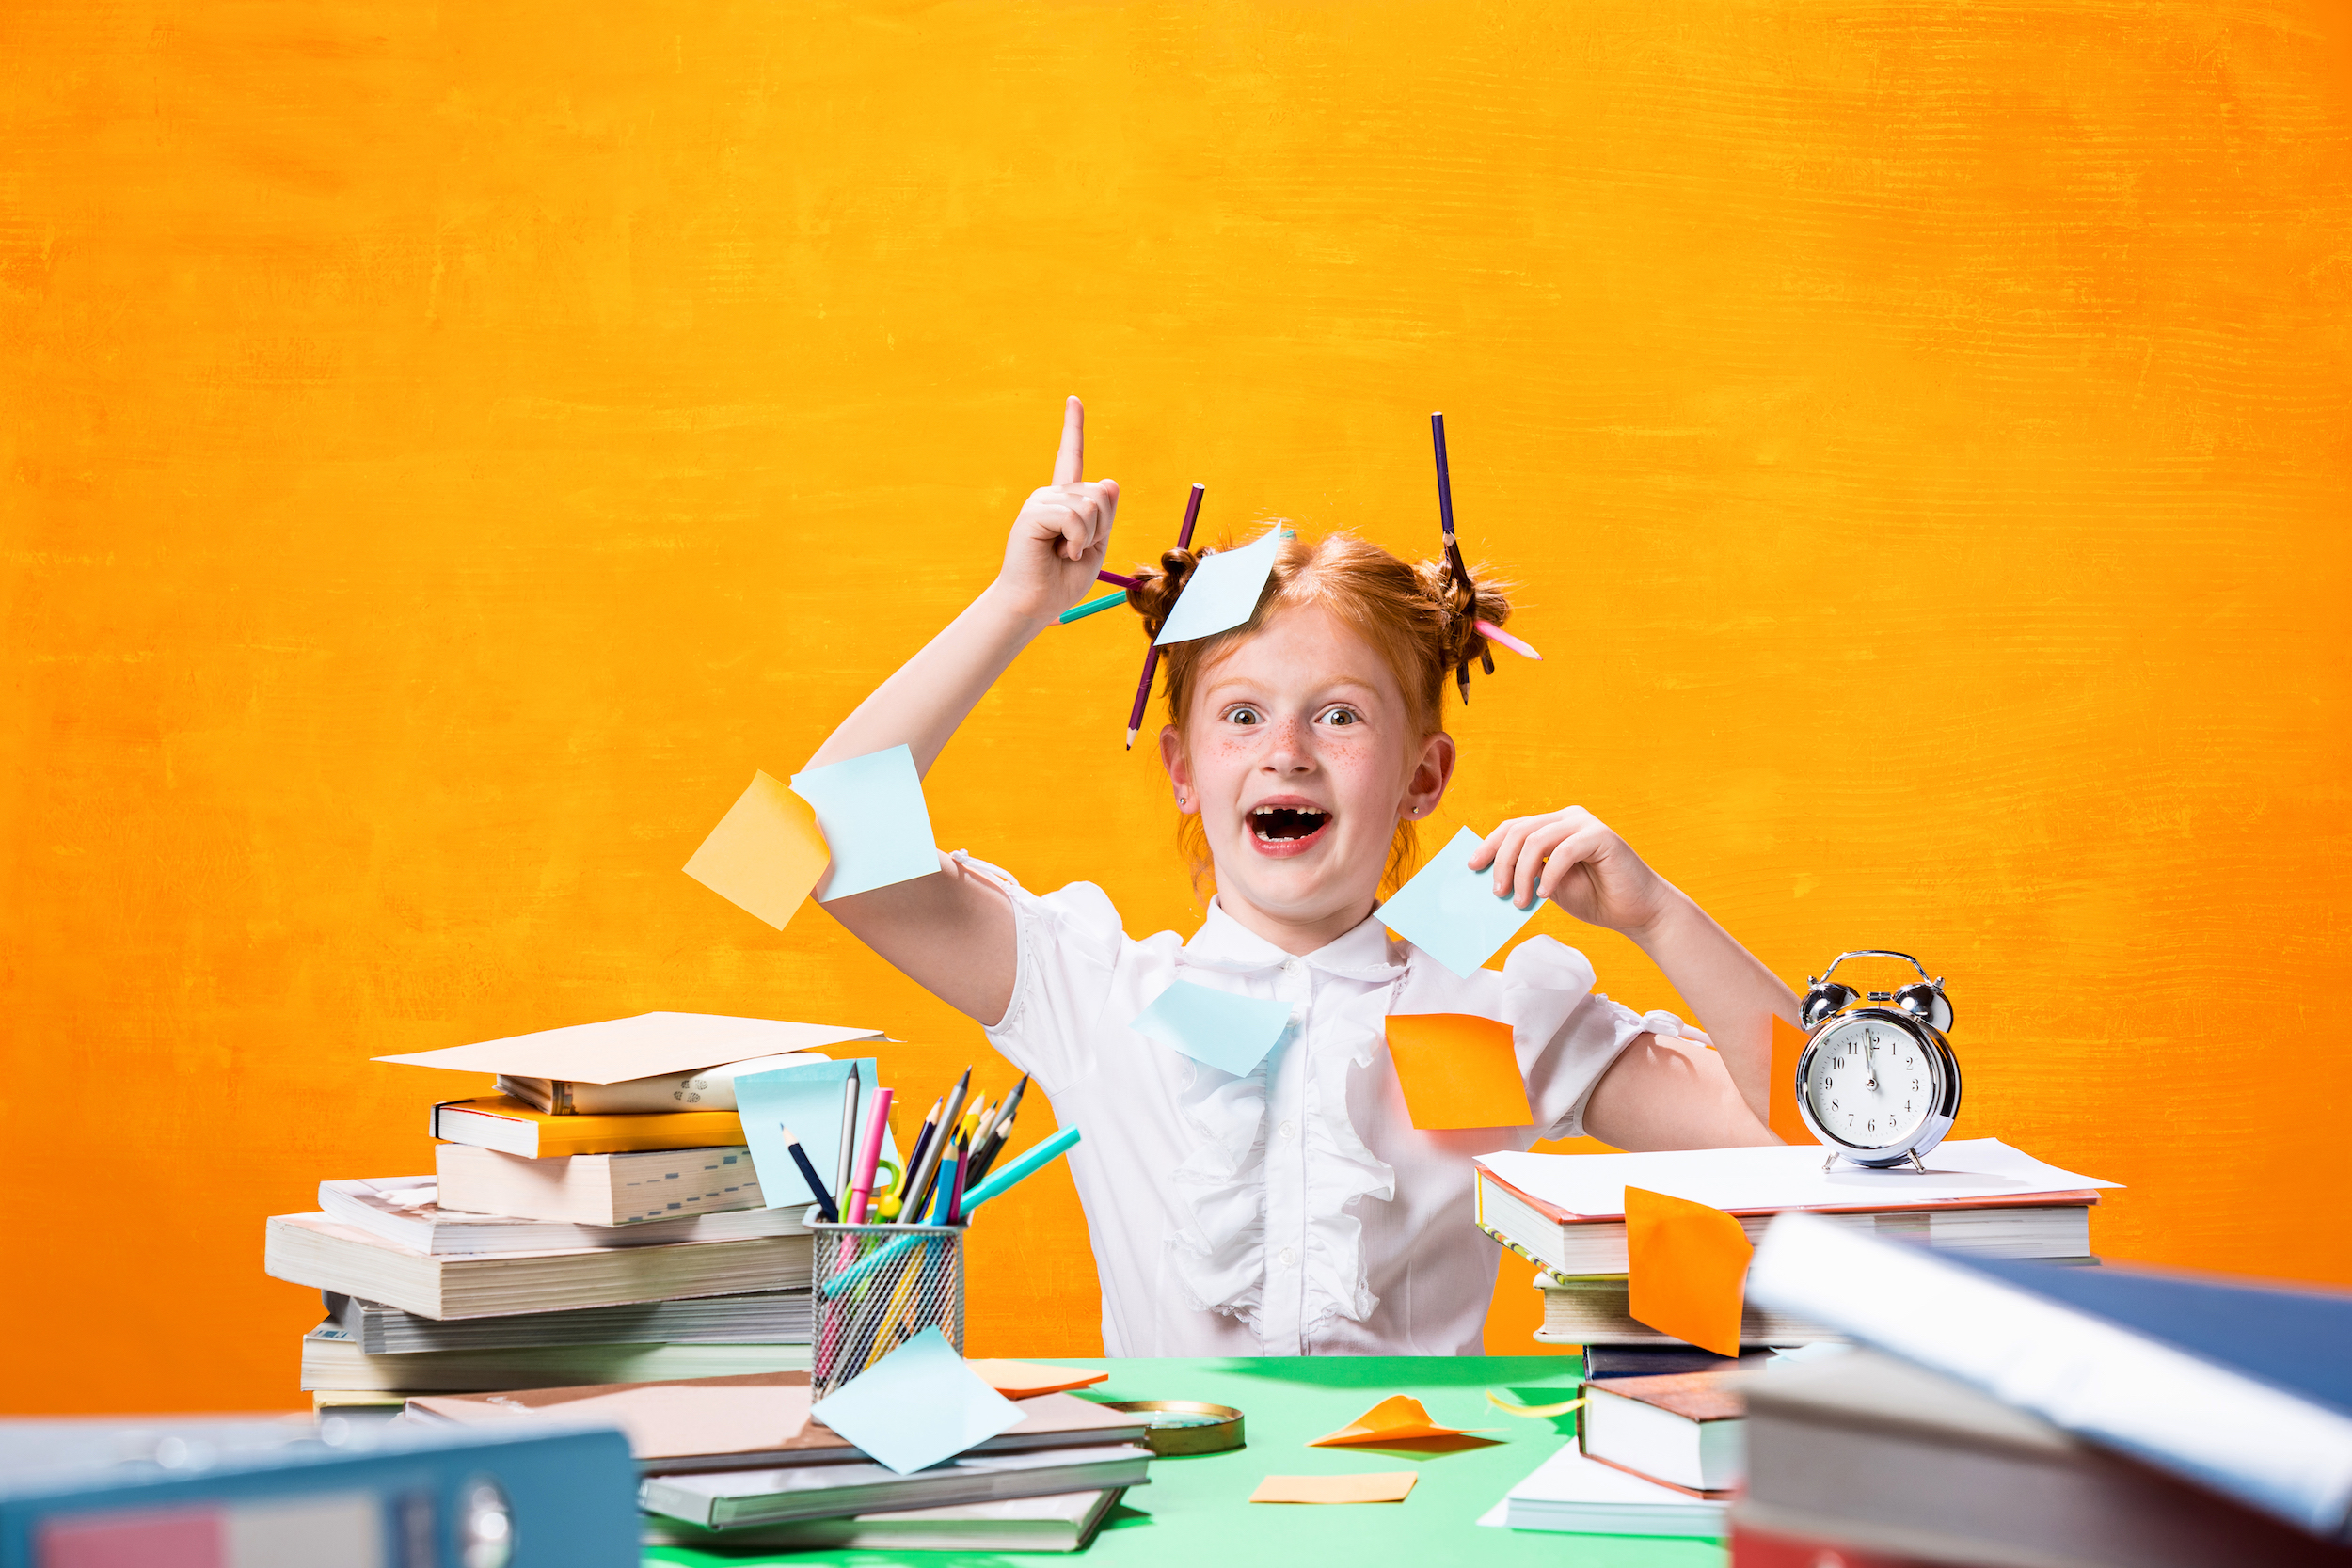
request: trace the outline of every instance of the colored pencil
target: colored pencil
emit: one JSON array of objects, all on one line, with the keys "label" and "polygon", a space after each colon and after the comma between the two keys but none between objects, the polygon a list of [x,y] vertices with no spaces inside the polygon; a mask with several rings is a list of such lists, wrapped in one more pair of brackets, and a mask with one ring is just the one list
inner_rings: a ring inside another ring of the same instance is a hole
[{"label": "colored pencil", "polygon": [[787,1150],[809,1187],[822,1220],[826,1223],[838,1223],[838,1212],[805,1150],[788,1127],[780,1123],[779,1127]]},{"label": "colored pencil", "polygon": [[887,1133],[889,1111],[895,1092],[887,1087],[878,1088],[873,1104],[867,1114],[865,1134],[860,1146],[848,1217],[850,1224],[864,1223],[870,1205],[882,1147]]},{"label": "colored pencil", "polygon": [[907,1184],[899,1223],[920,1223],[927,1211],[934,1179],[961,1116],[969,1087],[972,1069],[968,1068],[948,1093],[935,1136],[930,1141],[923,1158]]},{"label": "colored pencil", "polygon": [[1021,1100],[1029,1080],[1025,1074],[1006,1100],[992,1126],[987,1143],[977,1154],[977,1166],[969,1180],[975,1183],[983,1179],[995,1161],[1000,1156],[1011,1131]]},{"label": "colored pencil", "polygon": [[857,1117],[863,1085],[857,1070],[853,1067],[845,1083],[840,1132],[840,1142],[832,1191],[837,1199],[836,1207],[847,1212],[855,1168]]},{"label": "colored pencil", "polygon": [[910,1180],[936,1134],[939,1116],[945,1102],[945,1096],[938,1098],[928,1114],[906,1163],[905,1170],[894,1191],[899,1212],[903,1215],[911,1190]]},{"label": "colored pencil", "polygon": [[1543,656],[1527,643],[1484,619],[1473,621],[1474,627],[1482,636],[1532,660],[1542,661]]},{"label": "colored pencil", "polygon": [[950,1227],[961,1222],[961,1205],[967,1180],[970,1154],[968,1138],[959,1139],[952,1178],[946,1198],[944,1222]]},{"label": "colored pencil", "polygon": [[[1001,1172],[969,1187],[961,1208],[965,1223],[978,1207],[1007,1191],[1081,1141],[1080,1129],[1064,1128],[1022,1155]],[[834,1291],[844,1291],[890,1264],[927,1237],[911,1232],[895,1239],[862,1259],[830,1283]]]},{"label": "colored pencil", "polygon": [[[1140,728],[1155,675],[1160,655],[1159,646],[1155,641],[1148,650],[1141,679],[1131,708],[1126,736],[1126,749],[1131,751]],[[1196,483],[1192,485],[1179,535],[1178,549],[1189,549],[1205,488],[1203,484]]]},{"label": "colored pencil", "polygon": [[1106,571],[1098,571],[1096,580],[1123,589],[1133,589],[1136,584],[1137,578]]},{"label": "colored pencil", "polygon": [[1063,611],[1057,617],[1057,624],[1068,625],[1123,604],[1127,602],[1126,594],[1122,592],[1080,604]]}]

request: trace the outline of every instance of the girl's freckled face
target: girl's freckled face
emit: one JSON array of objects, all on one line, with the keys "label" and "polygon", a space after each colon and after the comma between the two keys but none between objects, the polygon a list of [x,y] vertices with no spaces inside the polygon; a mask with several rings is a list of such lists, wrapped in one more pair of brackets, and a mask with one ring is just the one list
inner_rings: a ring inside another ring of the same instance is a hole
[{"label": "girl's freckled face", "polygon": [[1284,927],[1360,920],[1371,907],[1395,829],[1431,740],[1417,730],[1395,675],[1375,647],[1327,610],[1311,606],[1278,611],[1256,634],[1232,646],[1204,670],[1193,692],[1185,738],[1164,735],[1163,754],[1206,832],[1222,904],[1239,916],[1245,905]]}]

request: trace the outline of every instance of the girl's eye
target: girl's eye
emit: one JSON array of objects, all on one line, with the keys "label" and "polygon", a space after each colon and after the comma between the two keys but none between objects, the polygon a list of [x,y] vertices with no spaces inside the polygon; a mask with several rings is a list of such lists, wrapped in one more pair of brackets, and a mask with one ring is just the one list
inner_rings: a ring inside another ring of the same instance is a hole
[{"label": "girl's eye", "polygon": [[1254,725],[1261,722],[1261,717],[1255,708],[1240,706],[1228,711],[1227,721],[1239,725]]},{"label": "girl's eye", "polygon": [[1324,721],[1335,725],[1350,725],[1362,722],[1360,716],[1351,709],[1344,707],[1335,707],[1323,714]]}]

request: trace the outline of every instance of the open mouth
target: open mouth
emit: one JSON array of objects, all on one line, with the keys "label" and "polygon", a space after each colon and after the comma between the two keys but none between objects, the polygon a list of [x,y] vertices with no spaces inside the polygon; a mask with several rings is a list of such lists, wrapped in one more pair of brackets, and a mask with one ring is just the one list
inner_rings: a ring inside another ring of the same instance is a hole
[{"label": "open mouth", "polygon": [[1330,814],[1311,807],[1268,806],[1256,809],[1249,815],[1252,835],[1263,843],[1294,842],[1311,837],[1330,821]]}]

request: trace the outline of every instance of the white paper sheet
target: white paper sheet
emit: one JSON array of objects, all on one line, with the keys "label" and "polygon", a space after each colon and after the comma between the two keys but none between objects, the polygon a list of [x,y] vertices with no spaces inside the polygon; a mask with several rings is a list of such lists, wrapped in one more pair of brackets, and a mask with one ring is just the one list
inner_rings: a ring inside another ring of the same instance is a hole
[{"label": "white paper sheet", "polygon": [[668,1073],[680,1073],[751,1057],[819,1050],[835,1044],[882,1038],[880,1031],[696,1013],[653,1012],[628,1018],[564,1027],[440,1050],[373,1058],[385,1062],[605,1085]]},{"label": "white paper sheet", "polygon": [[1905,1204],[2014,1197],[2037,1194],[2114,1187],[2122,1184],[2059,1169],[2027,1156],[1994,1138],[1947,1142],[1923,1158],[1928,1171],[1867,1169],[1843,1162],[1824,1172],[1825,1148],[1815,1145],[1599,1155],[1550,1155],[1504,1150],[1478,1157],[1477,1162],[1515,1189],[1582,1216],[1617,1219],[1625,1214],[1625,1187],[1631,1185],[1734,1212],[1817,1207]]}]

